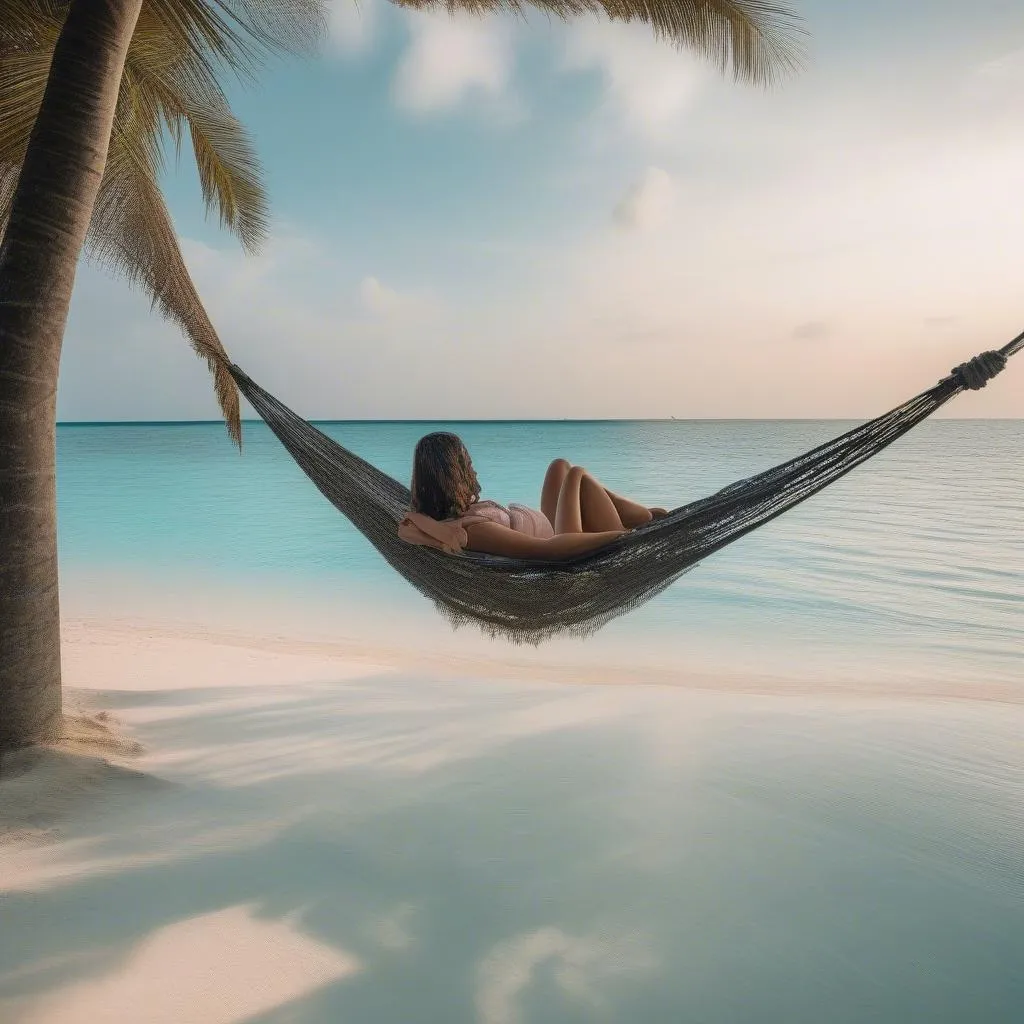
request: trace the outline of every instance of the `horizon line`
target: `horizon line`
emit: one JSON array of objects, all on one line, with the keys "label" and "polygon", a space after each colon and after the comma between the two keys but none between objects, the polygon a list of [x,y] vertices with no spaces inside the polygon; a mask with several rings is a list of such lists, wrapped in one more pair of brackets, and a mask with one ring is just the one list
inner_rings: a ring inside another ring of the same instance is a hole
[{"label": "horizon line", "polygon": [[[586,424],[609,423],[736,422],[866,422],[875,417],[837,416],[824,417],[804,416],[746,417],[738,416],[670,417],[507,417],[483,418],[311,418],[306,421],[311,424],[464,424],[491,423],[577,423]],[[176,426],[225,425],[222,419],[133,420],[57,420],[57,426],[95,427],[110,426]],[[1023,416],[962,417],[942,416],[934,418],[941,421],[974,422],[1024,422]],[[241,419],[243,425],[267,425],[260,417]]]}]

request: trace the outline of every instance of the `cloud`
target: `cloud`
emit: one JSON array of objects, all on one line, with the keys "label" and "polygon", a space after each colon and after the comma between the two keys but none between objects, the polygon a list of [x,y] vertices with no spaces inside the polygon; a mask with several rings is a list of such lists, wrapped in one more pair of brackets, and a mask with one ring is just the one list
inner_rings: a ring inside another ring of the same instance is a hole
[{"label": "cloud", "polygon": [[994,104],[997,108],[1012,105],[1019,109],[1024,88],[1024,49],[1019,49],[988,61],[982,65],[968,78],[966,91],[969,98],[975,101],[986,104]]},{"label": "cloud", "polygon": [[[930,383],[979,348],[996,346],[1015,332],[1016,272],[1024,209],[1017,201],[1024,143],[995,116],[969,118],[946,102],[965,79],[961,71],[944,93],[893,105],[889,86],[806,82],[777,117],[776,98],[721,87],[722,102],[677,107],[686,124],[684,153],[663,146],[637,163],[638,139],[596,161],[589,145],[558,153],[558,170],[574,190],[563,215],[539,189],[537,211],[525,197],[513,217],[513,238],[496,236],[491,223],[411,207],[388,233],[325,239],[321,252],[304,252],[301,239],[275,239],[265,257],[245,261],[187,246],[186,257],[229,352],[258,379],[311,415],[391,417],[582,416],[857,416],[883,409]],[[124,284],[104,285],[84,267],[61,376],[62,415],[70,418],[216,415],[204,369],[176,332],[150,315],[144,298],[123,307]],[[1022,416],[1024,393],[1007,374],[992,388],[957,400],[954,415]],[[672,208],[651,201],[666,180],[677,183]],[[494,380],[512,350],[517,372],[495,391]],[[444,309],[430,321],[419,313],[431,295],[444,297]],[[935,118],[908,132],[908,112],[934,109]],[[436,239],[449,246],[445,260],[422,258]],[[955,327],[938,322],[943,311],[960,314]],[[814,342],[824,326],[832,325],[832,340]],[[598,211],[598,225],[585,210],[588,196]]]},{"label": "cloud", "polygon": [[[1024,210],[1011,199],[1019,190],[1014,175],[1024,156],[1020,135],[999,132],[977,140],[970,133],[908,139],[884,124],[865,126],[855,139],[861,146],[818,154],[813,126],[822,112],[815,106],[801,125],[805,139],[787,138],[787,163],[759,176],[724,175],[717,151],[705,161],[696,135],[683,162],[662,153],[659,166],[687,184],[659,231],[594,230],[564,257],[566,313],[553,332],[562,350],[574,339],[586,339],[587,360],[578,386],[599,388],[624,416],[645,405],[651,415],[854,416],[890,407],[895,399],[918,391],[964,357],[962,331],[924,322],[940,306],[971,311],[972,336],[1008,337],[1013,330],[1014,254],[1024,223]],[[1020,395],[989,388],[982,415],[1008,415],[1020,406]],[[799,376],[773,341],[799,345]],[[969,396],[957,403],[957,415],[972,415],[982,404]],[[656,363],[638,360],[632,338],[639,338]],[[839,331],[857,344],[832,344]],[[733,118],[732,131],[742,135],[744,124]]]},{"label": "cloud", "polygon": [[792,335],[793,339],[804,341],[819,341],[827,339],[832,333],[832,328],[828,322],[820,320],[810,320],[797,325],[793,330]]},{"label": "cloud", "polygon": [[379,13],[376,0],[332,0],[329,9],[329,38],[332,48],[344,54],[355,54],[367,51],[371,46],[376,35]]},{"label": "cloud", "polygon": [[653,37],[649,27],[602,22],[588,19],[575,22],[568,31],[563,64],[566,71],[598,71],[603,79],[608,108],[632,130],[642,135],[655,138],[663,137],[676,126],[698,97],[708,72],[694,58]]},{"label": "cloud", "polygon": [[[393,287],[385,276],[366,277],[352,254],[333,251],[309,236],[279,231],[269,239],[260,256],[247,256],[234,247],[217,248],[185,237],[180,244],[195,284],[229,354],[255,378],[276,388],[307,415],[390,416],[426,416],[458,398],[459,384],[452,373],[450,313],[432,287]],[[176,327],[151,312],[148,297],[88,263],[80,269],[63,361],[58,410],[62,420],[218,418],[208,371]],[[480,417],[486,409],[473,407],[469,414]]]},{"label": "cloud", "polygon": [[401,304],[401,298],[397,292],[381,284],[377,278],[370,276],[363,279],[360,285],[360,294],[365,305],[372,312],[385,315]]},{"label": "cloud", "polygon": [[359,291],[362,302],[366,309],[377,317],[391,321],[415,319],[425,319],[435,316],[439,311],[439,302],[427,291],[401,292],[384,284],[375,276],[365,276],[360,283]]},{"label": "cloud", "polygon": [[613,211],[613,220],[619,226],[627,230],[651,230],[664,226],[671,214],[675,197],[675,187],[672,177],[663,169],[651,165],[640,180],[632,185]]},{"label": "cloud", "polygon": [[454,108],[474,94],[511,100],[509,93],[514,61],[512,41],[506,26],[493,19],[484,20],[416,12],[408,16],[412,39],[398,66],[393,84],[393,94],[397,103],[404,108],[419,113],[429,113]]}]

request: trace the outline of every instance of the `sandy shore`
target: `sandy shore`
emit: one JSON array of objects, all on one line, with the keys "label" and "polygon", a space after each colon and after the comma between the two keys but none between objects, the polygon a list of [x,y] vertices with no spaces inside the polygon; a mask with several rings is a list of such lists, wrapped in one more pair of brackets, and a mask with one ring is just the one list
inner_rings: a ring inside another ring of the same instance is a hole
[{"label": "sandy shore", "polygon": [[[997,1009],[1018,997],[1024,919],[1019,871],[1020,711],[1005,693],[880,695],[869,686],[810,697],[805,683],[601,669],[474,647],[464,657],[147,622],[77,619],[64,627],[69,736],[59,745],[5,759],[0,794],[0,1021],[30,1024],[207,1024],[359,1021],[518,1024],[541,1021],[706,1019],[775,1021],[832,1020],[908,1019],[874,981],[850,1001],[849,943],[873,942],[854,974],[900,963],[899,991],[913,993],[928,1020],[971,1019],[970,986],[955,977],[965,958],[934,938],[956,928],[964,943],[989,942],[990,955],[971,977]],[[731,977],[754,966],[767,990],[735,989]],[[799,922],[778,933],[780,899]]]},{"label": "sandy shore", "polygon": [[212,625],[158,620],[134,620],[123,616],[69,620],[63,627],[65,681],[73,688],[95,689],[174,688],[214,685],[257,685],[294,679],[319,680],[345,679],[364,674],[401,673],[448,678],[506,680],[526,683],[672,687],[694,691],[772,696],[905,699],[927,701],[964,700],[1024,705],[1024,685],[987,680],[936,678],[930,671],[902,672],[875,678],[845,675],[822,676],[813,666],[803,672],[725,671],[696,653],[677,652],[669,664],[644,659],[643,639],[637,641],[638,649],[604,649],[594,658],[585,639],[570,646],[543,645],[537,649],[494,642],[467,628],[456,634],[439,618],[430,617],[434,630],[403,635],[390,642],[377,630],[367,636],[329,637],[276,631],[264,621],[249,629],[218,622]]}]

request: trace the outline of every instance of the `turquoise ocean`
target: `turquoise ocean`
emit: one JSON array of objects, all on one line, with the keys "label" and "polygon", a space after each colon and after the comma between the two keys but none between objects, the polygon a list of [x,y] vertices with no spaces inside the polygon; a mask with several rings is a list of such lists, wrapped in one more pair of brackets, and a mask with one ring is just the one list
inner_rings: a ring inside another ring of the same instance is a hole
[{"label": "turquoise ocean", "polygon": [[[663,595],[585,641],[554,646],[565,658],[629,653],[673,670],[811,677],[826,685],[831,681],[949,680],[960,686],[1024,687],[1024,421],[930,421],[837,484],[704,562]],[[231,588],[288,606],[306,602],[329,633],[332,616],[341,628],[354,604],[372,620],[375,608],[408,630],[433,630],[440,641],[451,631],[426,600],[410,589],[308,482],[262,423],[246,423],[242,454],[232,447],[219,423],[143,425],[62,425],[58,431],[60,544],[65,577],[75,579],[126,573],[155,588]],[[547,461],[558,455],[591,468],[609,487],[652,505],[680,505],[794,455],[848,428],[836,421],[565,422],[336,422],[321,424],[326,432],[399,479],[407,480],[414,441],[429,429],[454,429],[469,445],[487,498],[536,504]]]}]

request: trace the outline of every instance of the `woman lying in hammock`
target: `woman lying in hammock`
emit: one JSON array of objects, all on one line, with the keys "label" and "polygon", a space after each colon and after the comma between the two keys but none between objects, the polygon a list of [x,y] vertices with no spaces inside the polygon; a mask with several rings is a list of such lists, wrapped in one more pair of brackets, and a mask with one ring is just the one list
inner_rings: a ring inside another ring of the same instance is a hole
[{"label": "woman lying in hammock", "polygon": [[557,458],[548,468],[542,490],[540,511],[517,503],[504,507],[492,501],[480,501],[479,482],[466,447],[457,435],[441,432],[425,435],[416,445],[411,486],[412,507],[398,529],[404,540],[456,553],[464,549],[516,558],[555,560],[591,552],[609,543],[628,531],[666,513],[663,509],[646,507],[607,490],[584,469]]}]

